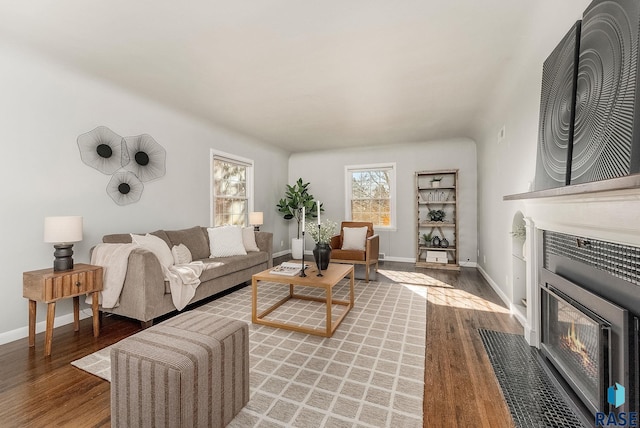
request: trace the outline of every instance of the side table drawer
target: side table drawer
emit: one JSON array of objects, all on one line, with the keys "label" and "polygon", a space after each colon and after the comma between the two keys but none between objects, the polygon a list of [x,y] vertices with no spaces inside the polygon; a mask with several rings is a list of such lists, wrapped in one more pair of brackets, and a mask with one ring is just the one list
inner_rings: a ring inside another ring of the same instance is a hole
[{"label": "side table drawer", "polygon": [[45,300],[53,300],[93,291],[96,289],[96,271],[86,271],[62,276],[46,278],[45,281]]},{"label": "side table drawer", "polygon": [[103,286],[103,267],[82,264],[78,264],[78,267],[66,272],[54,272],[50,269],[23,273],[23,296],[31,300],[46,302],[52,302],[62,298],[72,297],[96,291],[101,291]]}]

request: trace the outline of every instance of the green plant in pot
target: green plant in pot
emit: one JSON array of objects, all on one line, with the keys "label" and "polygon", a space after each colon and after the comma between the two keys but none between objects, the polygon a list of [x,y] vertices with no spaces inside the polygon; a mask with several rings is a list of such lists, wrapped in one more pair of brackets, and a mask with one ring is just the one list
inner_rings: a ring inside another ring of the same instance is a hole
[{"label": "green plant in pot", "polygon": [[422,238],[424,242],[424,244],[428,246],[431,245],[432,237],[432,232],[427,233],[429,234],[426,233],[422,235]]},{"label": "green plant in pot", "polygon": [[[292,256],[296,259],[302,259],[303,244],[300,238],[302,218],[302,208],[305,207],[305,217],[316,218],[318,207],[313,195],[309,193],[309,187],[310,183],[304,183],[301,177],[292,185],[287,185],[287,187],[284,198],[280,199],[276,207],[286,220],[295,219],[297,222],[297,236],[296,241],[292,240]],[[320,212],[324,211],[321,203],[320,205]]]},{"label": "green plant in pot", "polygon": [[429,210],[428,215],[430,221],[433,222],[440,222],[444,221],[446,214],[442,209],[437,209],[439,210]]},{"label": "green plant in pot", "polygon": [[431,187],[435,188],[440,186],[440,183],[443,178],[443,177],[439,176],[441,177],[433,177],[431,180]]}]

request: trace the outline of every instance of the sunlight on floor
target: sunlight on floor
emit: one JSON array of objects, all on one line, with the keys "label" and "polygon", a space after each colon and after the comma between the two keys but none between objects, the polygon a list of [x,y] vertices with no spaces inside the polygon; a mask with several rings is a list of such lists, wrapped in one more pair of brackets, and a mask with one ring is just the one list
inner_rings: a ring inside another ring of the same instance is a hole
[{"label": "sunlight on floor", "polygon": [[456,289],[453,285],[449,284],[420,272],[405,272],[397,271],[379,270],[378,273],[385,276],[424,298],[426,297],[430,303],[439,305],[466,309],[488,311],[509,314],[509,309],[462,290]]},{"label": "sunlight on floor", "polygon": [[430,290],[427,294],[427,298],[429,302],[434,304],[465,309],[488,311],[499,313],[510,314],[509,309],[474,295],[466,291],[455,289],[451,289],[447,290],[437,290],[439,291]]},{"label": "sunlight on floor", "polygon": [[452,285],[446,283],[420,272],[414,272],[392,271],[379,269],[378,273],[396,282],[397,282],[409,285],[428,286],[434,286],[452,288]]}]

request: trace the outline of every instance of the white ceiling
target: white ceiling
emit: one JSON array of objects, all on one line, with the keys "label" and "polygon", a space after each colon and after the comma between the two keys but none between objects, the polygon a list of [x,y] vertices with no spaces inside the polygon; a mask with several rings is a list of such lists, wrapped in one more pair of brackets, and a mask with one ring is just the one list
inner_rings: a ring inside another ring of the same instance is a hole
[{"label": "white ceiling", "polygon": [[163,0],[0,0],[0,37],[27,46],[91,74],[198,117],[295,152],[343,147],[422,141],[453,137],[471,137],[491,99],[527,56],[549,54],[589,2],[582,0],[316,0],[191,0],[183,2]]}]

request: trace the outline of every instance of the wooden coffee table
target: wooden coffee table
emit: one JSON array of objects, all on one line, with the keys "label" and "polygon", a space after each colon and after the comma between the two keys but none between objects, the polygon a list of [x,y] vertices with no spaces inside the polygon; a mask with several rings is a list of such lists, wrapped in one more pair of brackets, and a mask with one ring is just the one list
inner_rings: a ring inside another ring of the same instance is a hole
[{"label": "wooden coffee table", "polygon": [[[331,337],[344,318],[354,305],[354,266],[347,264],[330,264],[326,270],[322,271],[323,277],[316,276],[318,272],[316,266],[306,269],[306,277],[271,274],[269,269],[252,276],[252,323],[259,324],[327,337]],[[326,307],[326,328],[308,327],[277,321],[267,320],[263,318],[291,299],[297,299],[315,301],[325,303]],[[266,281],[289,286],[289,292],[287,296],[259,314],[257,313],[259,281]],[[350,294],[349,301],[337,300],[332,299],[332,289],[340,280],[349,275],[350,277]],[[325,290],[325,298],[294,294],[294,286],[300,286],[321,288]],[[332,323],[332,304],[343,305],[347,307],[336,321]]]}]

